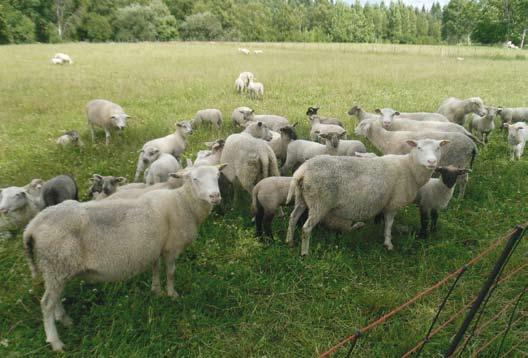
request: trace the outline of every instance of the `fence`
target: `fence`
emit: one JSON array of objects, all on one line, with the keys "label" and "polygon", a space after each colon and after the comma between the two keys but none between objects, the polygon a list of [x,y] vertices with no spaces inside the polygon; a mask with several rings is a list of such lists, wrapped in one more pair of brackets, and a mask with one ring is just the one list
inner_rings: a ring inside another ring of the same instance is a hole
[{"label": "fence", "polygon": [[[517,312],[520,304],[528,289],[528,284],[512,299],[506,302],[500,310],[493,317],[479,325],[481,320],[484,315],[487,305],[495,290],[503,284],[519,274],[525,273],[528,263],[523,263],[512,269],[504,276],[502,275],[512,255],[524,236],[528,222],[510,230],[463,266],[456,271],[452,272],[430,287],[417,294],[412,298],[366,326],[360,329],[320,355],[321,358],[328,357],[332,355],[349,344],[346,357],[350,356],[360,338],[373,329],[394,317],[398,313],[411,306],[418,301],[454,279],[438,309],[428,331],[420,341],[406,352],[402,357],[419,356],[431,339],[446,328],[467,311],[465,318],[450,344],[445,350],[444,357],[451,357],[462,354],[474,337],[478,336],[500,317],[511,309],[507,325],[503,330],[476,348],[471,356],[476,356],[483,352],[500,339],[500,344],[495,355],[499,357],[503,349],[506,337],[512,328],[528,316],[525,312]],[[479,294],[435,328],[437,322],[448,300],[463,277],[465,272],[498,248],[498,246],[506,242],[502,251],[494,266],[481,288]],[[511,353],[528,340],[528,335],[502,355],[504,356]],[[471,325],[470,333],[466,335]]]}]

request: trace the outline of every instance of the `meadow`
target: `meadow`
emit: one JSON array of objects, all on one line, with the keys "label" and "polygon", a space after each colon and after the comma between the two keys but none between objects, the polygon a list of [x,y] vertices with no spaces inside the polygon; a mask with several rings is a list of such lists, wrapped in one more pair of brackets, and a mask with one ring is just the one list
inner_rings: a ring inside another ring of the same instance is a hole
[{"label": "meadow", "polygon": [[[264,54],[245,56],[237,52],[238,43],[77,44],[0,46],[0,187],[25,185],[33,178],[48,179],[64,172],[76,177],[84,201],[92,173],[133,177],[139,149],[146,140],[171,133],[177,120],[190,119],[199,108],[220,108],[224,115],[224,126],[219,134],[201,127],[191,137],[186,156],[191,157],[208,141],[231,134],[231,113],[235,107],[247,105],[259,113],[281,114],[298,123],[300,137],[307,137],[310,125],[305,115],[307,106],[321,105],[320,114],[341,118],[352,137],[356,121],[345,113],[355,103],[370,111],[381,106],[406,111],[435,111],[443,98],[481,96],[486,104],[511,107],[527,105],[528,64],[526,52],[498,49],[419,46],[316,44],[253,44],[249,47],[264,49]],[[283,243],[288,217],[276,220],[274,243],[257,242],[247,199],[221,215],[214,212],[201,229],[199,239],[177,260],[175,286],[181,297],[175,301],[150,294],[150,271],[121,283],[93,284],[75,280],[66,287],[64,305],[75,324],[71,330],[57,325],[69,356],[304,357],[318,354],[464,264],[507,230],[526,220],[528,159],[510,162],[505,133],[495,131],[488,146],[480,148],[464,200],[453,199],[449,209],[440,214],[439,229],[425,241],[417,240],[412,233],[394,232],[392,253],[382,246],[382,228],[371,223],[354,233],[338,234],[322,229],[315,230],[309,257],[301,260],[298,240],[293,250]],[[53,355],[45,342],[39,302],[43,291],[41,283],[31,281],[19,234],[13,238],[0,240],[0,354],[7,357]],[[364,357],[388,357],[401,355],[423,337],[446,290],[442,289],[361,339],[354,353]],[[92,144],[84,113],[85,104],[93,98],[105,98],[120,104],[132,117],[123,136],[114,135],[109,146],[104,145],[104,133],[99,130],[96,143]],[[496,254],[469,270],[446,308],[451,313],[476,294]],[[254,101],[234,91],[234,81],[239,72],[251,70],[266,87],[265,99]],[[500,289],[490,304],[490,312],[516,295],[528,280],[526,272]],[[428,344],[424,352],[427,357],[443,352],[463,317]],[[65,130],[78,129],[86,147],[61,150],[53,141]],[[504,314],[467,348],[466,355],[502,329],[508,317]],[[396,224],[418,228],[419,211],[411,205],[396,216]],[[506,341],[506,349],[527,339],[528,325],[525,319],[513,328]],[[73,65],[53,66],[49,61],[55,52],[67,52],[75,61]],[[511,260],[512,267],[526,261],[526,239]],[[526,299],[519,310],[527,314]]]}]

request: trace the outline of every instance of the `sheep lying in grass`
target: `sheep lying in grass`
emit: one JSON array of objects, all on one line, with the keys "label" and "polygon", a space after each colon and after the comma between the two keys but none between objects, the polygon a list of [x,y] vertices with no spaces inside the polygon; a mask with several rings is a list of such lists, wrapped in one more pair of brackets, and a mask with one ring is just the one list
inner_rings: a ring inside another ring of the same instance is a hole
[{"label": "sheep lying in grass", "polygon": [[196,159],[194,166],[211,165],[216,165],[220,163],[221,156],[225,143],[224,139],[217,139],[216,141],[205,144],[211,148],[208,154],[203,156]]},{"label": "sheep lying in grass", "polygon": [[338,155],[338,148],[340,141],[340,135],[337,133],[331,133],[327,134],[325,133],[319,135],[325,140],[326,144],[320,144],[315,142],[303,140],[298,140],[294,141],[288,145],[286,160],[281,170],[281,175],[286,175],[306,161],[318,155],[328,154],[329,155]]},{"label": "sheep lying in grass", "polygon": [[263,179],[253,188],[252,195],[252,210],[255,217],[256,232],[258,237],[266,236],[272,239],[272,225],[273,219],[278,208],[286,203],[287,196],[292,178],[290,177],[284,177],[272,176]]},{"label": "sheep lying in grass", "polygon": [[59,175],[45,182],[42,186],[42,190],[41,194],[42,200],[44,207],[47,207],[55,205],[67,200],[78,200],[78,190],[77,185],[74,179],[67,175]]},{"label": "sheep lying in grass", "polygon": [[178,159],[180,155],[187,148],[187,136],[193,133],[191,124],[187,121],[177,122],[175,132],[167,136],[151,140],[144,144],[140,152],[135,175],[134,182],[138,181],[140,176],[152,161],[148,156],[149,154],[146,149],[150,147],[159,149],[159,153],[165,153],[173,155],[174,157]]},{"label": "sheep lying in grass", "polygon": [[519,160],[523,154],[527,138],[528,138],[528,125],[524,122],[516,122],[518,123],[511,124],[505,123],[504,127],[508,128],[508,146],[510,150],[511,154],[511,160]]},{"label": "sheep lying in grass", "polygon": [[86,112],[88,124],[89,125],[93,142],[95,142],[95,127],[100,127],[104,129],[105,133],[105,142],[108,146],[110,138],[110,133],[114,128],[121,132],[126,128],[127,120],[130,116],[124,112],[123,108],[117,104],[103,99],[97,99],[89,102],[86,107]]},{"label": "sheep lying in grass", "polygon": [[175,157],[170,154],[164,153],[160,153],[158,157],[155,161],[150,164],[145,180],[147,185],[151,185],[167,181],[170,173],[177,172],[181,167],[180,163]]},{"label": "sheep lying in grass", "polygon": [[423,139],[417,141],[409,140],[403,142],[412,149],[408,155],[389,155],[369,159],[350,157],[318,156],[307,161],[294,173],[288,195],[288,203],[295,195],[295,207],[290,217],[286,243],[293,244],[294,231],[298,220],[304,211],[308,208],[309,216],[303,227],[301,255],[308,255],[311,231],[321,221],[331,228],[342,230],[351,230],[354,223],[362,222],[383,212],[385,222],[384,245],[392,251],[391,232],[392,226],[396,213],[414,200],[418,191],[430,178],[441,158],[441,147],[449,142],[442,140]]},{"label": "sheep lying in grass", "polygon": [[[360,122],[356,128],[356,135],[362,136],[366,136],[372,144],[384,154],[406,154],[410,151],[409,147],[405,145],[405,140],[410,139],[414,140],[427,139],[448,139],[451,143],[447,146],[442,147],[442,157],[439,165],[444,166],[452,165],[458,168],[465,169],[470,169],[478,151],[474,142],[467,136],[459,133],[449,132],[442,132],[425,130],[421,131],[388,131],[383,128],[378,119],[369,119]],[[458,181],[460,188],[459,197],[463,198],[468,179],[468,174],[459,176]]]},{"label": "sheep lying in grass", "polygon": [[109,176],[102,176],[98,174],[93,174],[92,178],[90,178],[91,185],[88,192],[90,197],[91,197],[95,200],[100,200],[111,195],[117,191],[119,186],[127,183],[127,179],[123,177]]},{"label": "sheep lying in grass", "polygon": [[260,82],[255,82],[251,79],[247,87],[248,92],[251,99],[263,99],[264,93],[264,85]]},{"label": "sheep lying in grass", "polygon": [[272,138],[268,144],[272,149],[278,159],[282,161],[286,160],[287,153],[287,149],[289,144],[297,139],[297,135],[295,130],[296,122],[291,126],[287,126],[280,128],[279,132],[272,131]]},{"label": "sheep lying in grass", "polygon": [[221,128],[222,122],[222,112],[218,109],[205,109],[197,111],[197,112],[193,120],[191,120],[191,125],[194,130],[201,125],[206,123],[210,125],[210,126],[214,126],[217,130]]},{"label": "sheep lying in grass", "polygon": [[242,106],[244,107],[238,107],[233,111],[232,116],[233,127],[235,128],[244,126],[248,123],[246,122],[252,121],[254,117],[253,116],[254,111],[251,108]]},{"label": "sheep lying in grass", "polygon": [[419,234],[419,238],[426,238],[428,234],[429,218],[431,218],[431,231],[436,230],[438,215],[438,210],[446,208],[453,195],[455,186],[458,176],[466,174],[472,170],[468,169],[460,169],[452,166],[446,167],[439,167],[435,170],[440,174],[440,178],[432,178],[423,186],[419,190],[415,200],[420,209],[421,221],[421,228]]},{"label": "sheep lying in grass", "polygon": [[271,148],[266,142],[272,139],[270,131],[262,122],[250,123],[244,132],[230,135],[226,140],[221,157],[221,162],[228,164],[227,168],[222,173],[231,184],[237,182],[251,195],[254,186],[262,179],[271,176],[279,176],[278,169],[277,160]]},{"label": "sheep lying in grass", "polygon": [[56,144],[60,145],[61,147],[74,146],[78,146],[80,147],[84,145],[84,144],[81,139],[79,134],[76,130],[72,130],[66,132],[56,140]]},{"label": "sheep lying in grass", "polygon": [[346,139],[346,130],[342,127],[337,125],[329,124],[321,124],[319,118],[313,116],[309,118],[311,123],[310,140],[322,143],[321,136],[323,134],[328,134],[335,133],[339,135],[341,139]]},{"label": "sheep lying in grass", "polygon": [[475,113],[483,117],[486,113],[485,107],[483,101],[478,97],[470,98],[463,100],[457,98],[451,97],[444,100],[441,104],[437,111],[439,113],[445,116],[449,121],[462,125],[464,125],[465,120],[465,116],[470,113]]},{"label": "sheep lying in grass", "polygon": [[495,126],[494,120],[497,114],[500,113],[501,109],[495,107],[491,107],[487,106],[486,109],[486,116],[480,116],[473,113],[468,125],[468,130],[473,133],[476,132],[481,139],[484,143],[488,143],[490,134],[494,130]]},{"label": "sheep lying in grass", "polygon": [[341,121],[336,118],[324,117],[320,116],[317,114],[320,107],[308,107],[306,114],[309,118],[313,116],[315,116],[319,118],[319,123],[326,124],[330,124],[337,125],[344,128],[344,127]]},{"label": "sheep lying in grass", "polygon": [[174,289],[175,259],[197,238],[199,227],[209,215],[214,205],[219,204],[221,200],[218,184],[218,177],[225,164],[216,167],[206,166],[190,169],[184,174],[186,182],[181,189],[153,191],[134,200],[106,200],[81,203],[70,201],[43,211],[35,217],[25,230],[23,239],[26,254],[33,277],[40,271],[44,280],[45,291],[41,301],[46,339],[54,351],[62,351],[64,346],[57,333],[55,319],[68,326],[72,324],[62,305],[61,296],[65,286],[71,279],[78,277],[92,281],[121,281],[144,271],[151,265],[153,271],[152,290],[160,294],[159,259],[163,256],[167,275],[167,294],[171,297],[179,296]]}]

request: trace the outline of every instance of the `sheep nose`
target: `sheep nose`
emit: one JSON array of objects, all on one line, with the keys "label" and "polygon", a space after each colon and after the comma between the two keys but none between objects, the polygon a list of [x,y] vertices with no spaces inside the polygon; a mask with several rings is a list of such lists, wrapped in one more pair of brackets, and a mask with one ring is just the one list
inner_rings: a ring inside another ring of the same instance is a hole
[{"label": "sheep nose", "polygon": [[431,159],[427,160],[427,163],[432,166],[435,165],[436,165],[437,161],[436,159]]},{"label": "sheep nose", "polygon": [[220,202],[221,200],[221,196],[219,192],[217,192],[209,195],[211,203],[216,204]]}]

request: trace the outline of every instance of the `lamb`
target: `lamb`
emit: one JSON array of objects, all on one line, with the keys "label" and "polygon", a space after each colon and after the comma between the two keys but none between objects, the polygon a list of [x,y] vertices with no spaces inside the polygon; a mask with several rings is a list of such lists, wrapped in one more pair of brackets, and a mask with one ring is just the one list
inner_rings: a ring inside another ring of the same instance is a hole
[{"label": "lamb", "polygon": [[[405,144],[405,139],[411,139],[415,140],[424,139],[446,139],[451,141],[451,144],[442,148],[442,157],[439,165],[444,166],[452,165],[462,169],[469,169],[472,165],[477,152],[476,144],[467,136],[459,133],[430,131],[426,130],[417,132],[407,131],[387,131],[380,125],[379,120],[373,119],[361,121],[356,128],[356,135],[365,136],[384,154],[407,154],[410,149]],[[459,177],[458,183],[460,188],[459,197],[463,198],[468,178],[467,174]]]},{"label": "lamb", "polygon": [[43,208],[40,196],[40,190],[38,190],[31,192],[25,187],[19,187],[14,186],[0,189],[0,220],[0,232],[4,232],[8,231],[21,229],[29,223],[31,219],[35,217],[39,211]]},{"label": "lamb", "polygon": [[159,149],[159,153],[165,153],[173,155],[177,160],[180,155],[187,148],[187,136],[193,133],[191,124],[187,121],[183,121],[176,124],[176,128],[175,132],[167,136],[151,140],[144,144],[140,153],[134,180],[134,183],[138,181],[140,176],[152,161],[152,158],[148,158],[151,152],[155,155],[154,150],[146,151],[150,147]]},{"label": "lamb", "polygon": [[257,122],[249,125],[244,132],[230,135],[226,140],[224,148],[221,157],[221,162],[228,164],[227,168],[222,173],[231,184],[237,182],[251,195],[254,186],[262,179],[271,176],[279,176],[278,169],[277,160],[271,148],[266,142],[271,140],[271,134],[268,128],[261,122]]},{"label": "lamb", "polygon": [[123,108],[117,104],[103,99],[96,99],[89,102],[86,107],[86,112],[88,124],[89,125],[93,142],[95,142],[95,127],[100,127],[104,129],[105,133],[105,142],[107,146],[109,143],[111,130],[116,129],[121,132],[126,128],[127,120],[130,116],[124,112]]},{"label": "lamb", "polygon": [[272,176],[263,179],[257,183],[252,192],[252,210],[255,217],[256,232],[258,237],[262,237],[264,235],[272,239],[272,223],[277,209],[286,203],[287,196],[292,178],[290,177],[282,177]]},{"label": "lamb", "polygon": [[248,85],[247,88],[249,95],[251,99],[263,99],[264,93],[264,85],[260,82],[255,82],[252,80],[250,80]]},{"label": "lamb", "polygon": [[310,138],[312,141],[321,142],[321,134],[327,134],[336,133],[340,135],[340,139],[346,139],[346,130],[338,125],[328,124],[324,124],[320,123],[319,117],[310,117],[311,125]]},{"label": "lamb", "polygon": [[244,81],[246,89],[249,84],[249,82],[255,79],[255,75],[251,72],[247,71],[245,71],[239,74],[239,78],[240,78]]},{"label": "lamb", "polygon": [[79,134],[76,130],[72,130],[66,132],[56,140],[56,144],[57,144],[64,148],[70,145],[74,146],[78,146],[80,147],[84,145],[84,144],[81,139]]},{"label": "lamb", "polygon": [[269,142],[269,146],[271,147],[277,158],[282,161],[286,160],[287,153],[287,149],[289,144],[297,139],[297,135],[295,131],[296,122],[292,126],[288,126],[280,128],[279,132],[272,131],[272,138]]},{"label": "lamb", "polygon": [[72,324],[61,303],[61,294],[66,284],[75,277],[98,282],[121,281],[144,271],[151,265],[153,270],[152,291],[160,294],[159,259],[163,256],[167,275],[167,295],[173,298],[179,297],[174,288],[175,259],[197,238],[199,227],[211,212],[213,206],[219,204],[221,200],[218,184],[218,177],[225,164],[216,167],[206,166],[189,169],[184,175],[185,183],[182,188],[175,190],[156,190],[132,200],[106,200],[81,203],[69,201],[43,211],[34,218],[24,232],[23,240],[26,254],[33,277],[39,272],[44,280],[45,291],[41,301],[46,339],[54,351],[62,351],[64,346],[57,333],[55,318],[67,326]]},{"label": "lamb", "polygon": [[211,149],[210,154],[200,158],[197,158],[194,164],[194,166],[212,165],[216,165],[220,163],[221,156],[225,143],[224,139],[218,139],[211,143],[206,143]]},{"label": "lamb", "polygon": [[290,217],[286,242],[291,245],[293,241],[294,232],[298,219],[307,208],[310,214],[303,227],[301,255],[308,255],[311,232],[316,225],[322,221],[328,226],[335,229],[348,230],[353,228],[353,223],[362,222],[383,212],[385,221],[384,244],[388,250],[392,250],[391,233],[392,226],[396,213],[414,200],[418,191],[430,178],[441,159],[441,147],[450,142],[446,140],[421,139],[403,141],[412,149],[407,155],[388,155],[381,157],[365,159],[352,157],[318,156],[307,161],[294,173],[288,194],[287,203],[295,196],[295,207]]},{"label": "lamb", "polygon": [[232,114],[233,127],[239,127],[244,126],[247,122],[252,121],[254,117],[253,116],[254,111],[251,108],[247,107],[236,107]]},{"label": "lamb", "polygon": [[478,116],[477,114],[473,114],[470,120],[469,119],[468,130],[471,132],[477,132],[483,142],[487,144],[489,140],[490,133],[494,130],[495,126],[494,120],[496,115],[500,112],[500,109],[495,107],[491,107],[487,106],[486,109],[486,116]]},{"label": "lamb", "polygon": [[44,208],[56,205],[66,200],[74,200],[78,201],[78,190],[77,185],[75,181],[71,176],[65,175],[59,175],[45,182],[42,186],[42,191],[41,195]]},{"label": "lamb", "polygon": [[311,116],[315,116],[319,117],[319,122],[323,124],[330,124],[337,125],[344,128],[344,126],[341,121],[336,118],[324,117],[319,116],[317,113],[320,108],[321,107],[308,107],[306,114],[310,119]]},{"label": "lamb", "polygon": [[210,125],[214,125],[217,130],[221,129],[222,121],[222,114],[220,110],[216,109],[205,109],[197,111],[197,112],[193,120],[191,120],[191,125],[194,130],[203,123],[207,123]]},{"label": "lamb", "polygon": [[177,171],[182,167],[176,158],[170,154],[164,153],[160,153],[159,157],[149,166],[147,175],[146,176],[146,184],[151,185],[157,183],[164,182],[168,180],[169,174]]},{"label": "lamb", "polygon": [[396,111],[391,108],[383,108],[382,111],[387,110],[400,113],[400,117],[407,119],[416,121],[437,122],[449,122],[449,120],[443,115],[439,113],[427,112],[404,112]]},{"label": "lamb", "polygon": [[328,134],[324,133],[320,135],[325,140],[326,144],[321,144],[310,141],[302,140],[298,140],[294,141],[288,145],[286,161],[281,169],[281,175],[285,175],[306,161],[318,155],[328,154],[329,155],[338,155],[338,148],[340,135],[336,133],[332,133]]},{"label": "lamb", "polygon": [[475,113],[481,116],[485,116],[486,112],[483,102],[480,97],[474,97],[463,100],[453,97],[449,97],[443,101],[437,111],[439,113],[443,115],[451,122],[458,123],[456,124],[464,125],[465,120],[465,116],[470,113]]},{"label": "lamb", "polygon": [[501,107],[497,112],[497,113],[501,119],[503,125],[505,123],[511,124],[517,122],[524,122],[528,121],[528,108],[519,107],[515,108],[509,108]]},{"label": "lamb", "polygon": [[355,105],[348,110],[347,114],[351,116],[356,116],[360,122],[366,119],[375,118],[376,118],[380,117],[376,114],[367,112],[357,105]]},{"label": "lamb", "polygon": [[235,87],[236,91],[240,94],[244,91],[245,87],[245,84],[243,80],[240,77],[235,80]]},{"label": "lamb", "polygon": [[88,192],[90,197],[91,197],[95,200],[100,200],[111,195],[116,192],[120,185],[126,184],[127,179],[123,177],[109,176],[102,176],[98,174],[93,174],[92,178],[89,179],[91,185]]},{"label": "lamb", "polygon": [[528,137],[528,125],[524,122],[516,122],[518,123],[511,124],[505,123],[504,127],[508,128],[508,144],[511,154],[511,160],[519,160],[523,154],[526,141]]},{"label": "lamb", "polygon": [[466,174],[472,170],[468,169],[461,169],[451,166],[447,167],[437,167],[436,172],[440,173],[440,178],[432,178],[423,186],[419,190],[415,201],[418,205],[420,209],[421,223],[421,228],[419,234],[419,238],[426,238],[428,234],[429,218],[431,218],[431,231],[435,231],[438,217],[438,211],[446,207],[453,196],[454,188],[458,176]]}]

